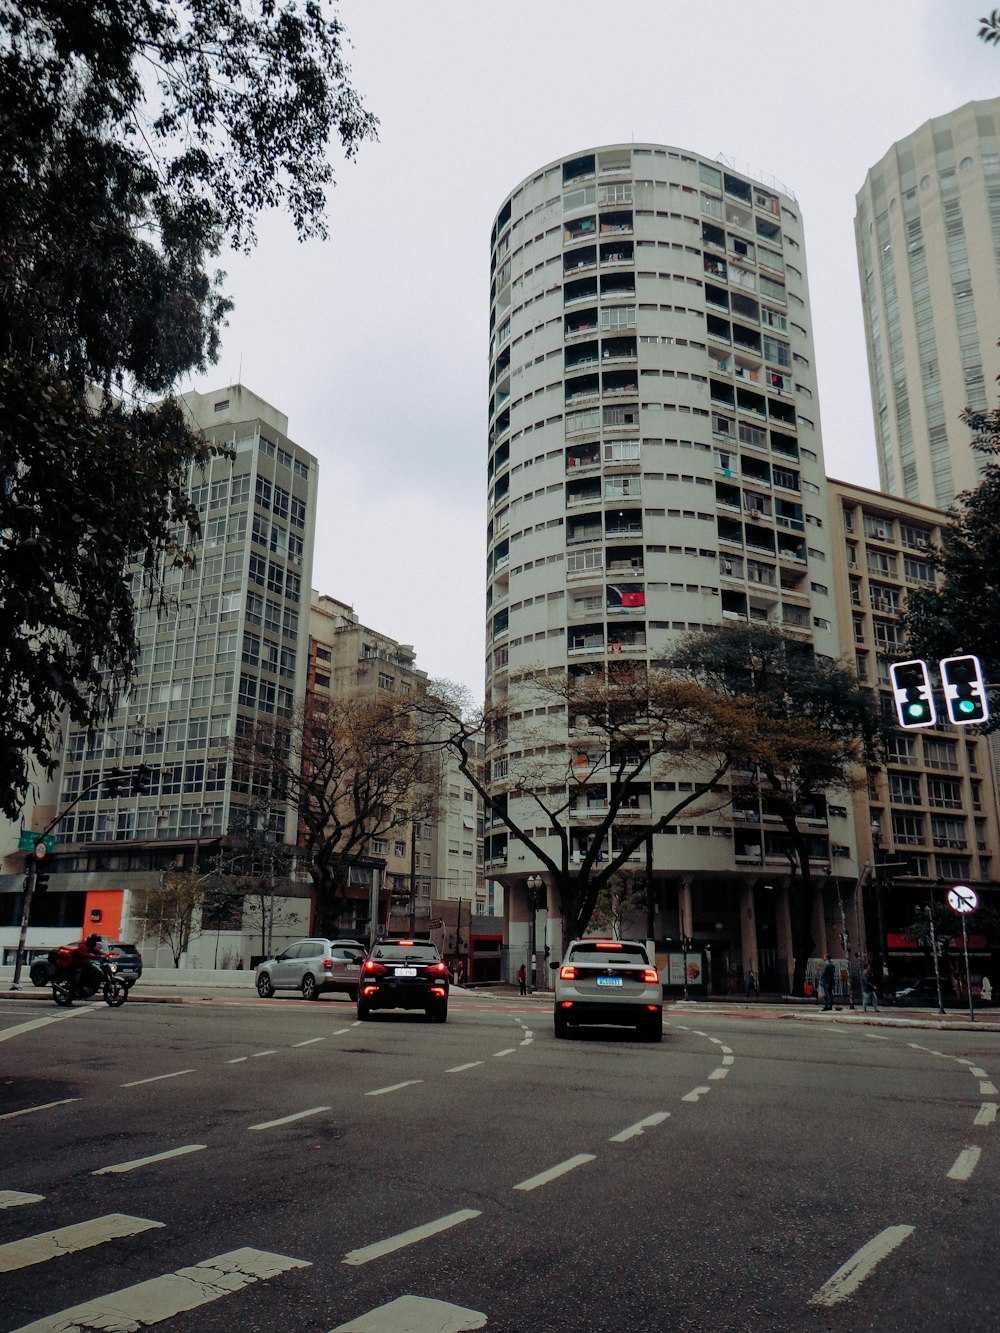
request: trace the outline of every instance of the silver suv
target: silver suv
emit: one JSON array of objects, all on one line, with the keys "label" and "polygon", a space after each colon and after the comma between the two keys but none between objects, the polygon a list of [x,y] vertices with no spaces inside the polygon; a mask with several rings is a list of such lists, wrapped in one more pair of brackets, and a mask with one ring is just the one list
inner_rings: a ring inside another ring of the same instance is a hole
[{"label": "silver suv", "polygon": [[640,942],[595,938],[571,940],[556,972],[554,1002],[554,1034],[558,1039],[567,1036],[569,1027],[583,1023],[635,1025],[640,1035],[651,1041],[662,1040],[662,987],[656,968],[650,965],[645,948]]},{"label": "silver suv", "polygon": [[292,943],[275,958],[265,959],[256,967],[255,982],[257,993],[263,998],[270,998],[277,990],[299,990],[305,1000],[317,1000],[326,990],[346,993],[352,1002],[357,999],[361,965],[365,952],[363,944],[352,940],[331,940],[324,938],[311,938]]}]

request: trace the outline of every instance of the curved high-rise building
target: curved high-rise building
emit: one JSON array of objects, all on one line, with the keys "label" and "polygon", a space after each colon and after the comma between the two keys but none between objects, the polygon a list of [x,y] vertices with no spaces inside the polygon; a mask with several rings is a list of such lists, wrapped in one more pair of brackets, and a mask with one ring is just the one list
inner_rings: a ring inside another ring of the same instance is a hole
[{"label": "curved high-rise building", "polygon": [[[815,643],[816,652],[840,658],[832,595],[824,474],[802,222],[794,197],[695,153],[653,144],[618,144],[577,153],[542,167],[515,187],[497,212],[491,239],[488,477],[487,697],[501,702],[518,676],[626,661],[655,662],[682,634],[732,618],[771,622]],[[714,943],[714,968],[789,955],[785,913],[775,908],[788,868],[778,831],[756,805],[680,822],[654,841],[658,936],[691,935],[700,946]],[[490,738],[490,777],[523,827],[544,823],[527,790],[539,753],[539,717],[513,717]],[[487,835],[487,871],[510,891],[510,945],[521,949],[530,930],[524,889],[540,865],[493,820]],[[855,863],[849,815],[820,810],[811,828],[817,860],[853,878]],[[591,785],[569,814],[571,838],[585,844],[589,812],[601,810],[601,792]],[[652,783],[634,817],[647,820],[677,800],[678,782]],[[573,746],[565,714],[549,709],[547,751]],[[558,912],[550,902],[549,940]]]},{"label": "curved high-rise building", "polygon": [[959,492],[977,486],[986,459],[970,448],[971,433],[959,418],[963,408],[984,409],[996,402],[995,384],[1000,368],[1000,150],[1000,98],[971,103],[928,122],[893,146],[869,173],[858,196],[855,224],[881,484],[886,491],[929,505],[947,507]]}]

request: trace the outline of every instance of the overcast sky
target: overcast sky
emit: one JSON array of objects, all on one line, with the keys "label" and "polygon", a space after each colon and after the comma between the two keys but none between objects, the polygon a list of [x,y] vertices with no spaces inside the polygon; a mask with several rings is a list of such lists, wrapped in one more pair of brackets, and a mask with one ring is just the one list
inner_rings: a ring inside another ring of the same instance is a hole
[{"label": "overcast sky", "polygon": [[344,0],[337,9],[352,39],[352,81],[381,122],[379,142],[366,145],[352,164],[334,154],[338,182],[329,199],[330,241],[299,245],[288,221],[278,215],[261,225],[261,243],[249,259],[225,256],[234,308],[215,375],[187,386],[210,390],[238,380],[288,414],[290,436],[320,461],[319,519],[312,585],[352,605],[363,622],[415,647],[422,670],[467,684],[478,699],[483,690],[489,234],[498,205],[523,178],[562,155],[614,142],[655,142],[729,160],[747,174],[773,178],[798,199],[804,221],[827,473],[878,486],[853,233],[854,202],[869,167],[928,118],[1000,92],[1000,53],[976,39],[978,17],[990,8],[986,0],[787,0],[782,4],[735,0],[723,5],[691,0]]}]

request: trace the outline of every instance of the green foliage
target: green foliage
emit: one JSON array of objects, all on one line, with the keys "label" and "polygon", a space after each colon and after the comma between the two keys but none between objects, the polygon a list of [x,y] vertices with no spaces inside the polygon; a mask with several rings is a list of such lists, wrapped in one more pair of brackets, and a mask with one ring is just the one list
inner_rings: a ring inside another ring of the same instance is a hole
[{"label": "green foliage", "polygon": [[181,498],[186,470],[207,454],[175,406],[146,407],[149,395],[166,395],[183,375],[205,370],[218,354],[219,332],[230,305],[211,266],[224,243],[246,250],[253,242],[255,218],[263,208],[287,207],[300,238],[324,234],[323,209],[332,171],[325,152],[334,133],[349,157],[376,129],[347,80],[342,29],[315,0],[260,0],[256,17],[234,0],[0,0],[0,692],[7,714],[0,728],[0,809],[16,817],[31,777],[31,753],[49,771],[64,705],[76,723],[93,727],[132,667],[136,644],[125,569],[131,559],[142,564],[153,604],[158,603],[159,554],[172,558],[196,521]]},{"label": "green foliage", "polygon": [[940,586],[910,591],[903,619],[913,654],[933,660],[952,655],[972,653],[980,657],[987,682],[1000,682],[1000,644],[995,627],[1000,623],[1000,582],[995,575],[1000,566],[1000,466],[990,463],[978,488],[962,494],[950,512],[950,523],[943,529],[940,549],[932,554],[940,574]]},{"label": "green foliage", "polygon": [[987,44],[1000,45],[1000,10],[993,9],[989,16],[984,17],[979,20],[981,27],[976,35]]},{"label": "green foliage", "polygon": [[198,933],[194,926],[195,915],[201,908],[204,896],[204,887],[194,870],[172,870],[164,873],[158,886],[145,892],[143,899],[143,917],[148,931],[169,948],[175,968],[179,967],[181,956]]}]

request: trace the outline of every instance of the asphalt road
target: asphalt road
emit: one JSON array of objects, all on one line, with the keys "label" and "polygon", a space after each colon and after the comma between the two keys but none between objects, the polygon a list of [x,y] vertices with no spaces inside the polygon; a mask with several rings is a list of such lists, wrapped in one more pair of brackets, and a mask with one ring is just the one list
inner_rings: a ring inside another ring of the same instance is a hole
[{"label": "asphalt road", "polygon": [[641,1044],[628,1032],[593,1028],[556,1042],[545,1002],[453,993],[447,1025],[400,1013],[358,1025],[347,1001],[240,998],[173,1004],[82,1005],[65,1012],[30,995],[0,1003],[0,1326],[6,1330],[93,1328],[295,1332],[443,1333],[481,1327],[496,1333],[657,1330],[994,1330],[998,1323],[996,1264],[1000,1032],[804,1021],[676,1008],[667,1011],[662,1045]]}]

